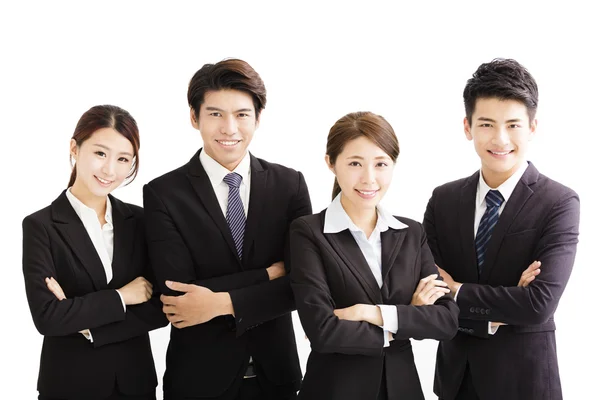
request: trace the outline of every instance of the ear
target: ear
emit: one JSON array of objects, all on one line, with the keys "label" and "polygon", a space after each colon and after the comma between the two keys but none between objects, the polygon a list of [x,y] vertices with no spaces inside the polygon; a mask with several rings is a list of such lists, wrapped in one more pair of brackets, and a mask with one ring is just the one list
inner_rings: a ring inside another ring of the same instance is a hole
[{"label": "ear", "polygon": [[74,159],[78,158],[77,157],[78,150],[77,141],[76,143],[75,139],[71,139],[70,144],[70,157]]},{"label": "ear", "polygon": [[535,119],[531,122],[530,127],[529,140],[532,140],[537,130],[537,123],[538,123],[537,119]]},{"label": "ear", "polygon": [[199,129],[198,120],[196,117],[195,112],[196,111],[192,108],[190,108],[190,121],[192,125],[195,129]]},{"label": "ear", "polygon": [[464,126],[464,132],[466,137],[469,141],[473,140],[473,137],[471,133],[471,128],[467,117],[465,117],[463,122]]},{"label": "ear", "polygon": [[331,162],[329,155],[325,155],[325,161],[328,167],[334,174],[334,175],[336,174],[334,165]]}]

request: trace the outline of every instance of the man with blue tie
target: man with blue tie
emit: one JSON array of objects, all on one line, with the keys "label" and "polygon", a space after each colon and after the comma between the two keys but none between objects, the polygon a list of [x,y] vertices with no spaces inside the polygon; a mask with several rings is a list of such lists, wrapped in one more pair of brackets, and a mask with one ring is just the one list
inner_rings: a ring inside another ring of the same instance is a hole
[{"label": "man with blue tie", "polygon": [[288,278],[288,228],[294,219],[312,212],[307,186],[301,173],[255,157],[247,151],[266,103],[266,91],[263,81],[253,68],[242,60],[228,59],[214,64],[205,64],[191,79],[188,90],[191,125],[200,132],[204,145],[187,164],[152,181],[144,186],[144,205],[151,262],[162,293],[163,309],[172,325],[163,384],[164,398],[168,400],[198,399],[242,400],[259,399],[294,399],[302,381],[291,317],[295,305]]},{"label": "man with blue tie", "polygon": [[463,94],[466,113],[464,128],[467,139],[473,142],[481,163],[480,170],[470,177],[444,184],[433,191],[424,216],[424,225],[434,258],[460,309],[458,334],[451,340],[440,342],[437,355],[434,390],[441,400],[556,400],[562,397],[556,349],[554,314],[572,271],[578,240],[580,200],[574,191],[540,173],[526,158],[527,148],[537,129],[538,87],[532,75],[518,62],[508,59],[496,59],[489,63],[482,64],[468,81]]}]

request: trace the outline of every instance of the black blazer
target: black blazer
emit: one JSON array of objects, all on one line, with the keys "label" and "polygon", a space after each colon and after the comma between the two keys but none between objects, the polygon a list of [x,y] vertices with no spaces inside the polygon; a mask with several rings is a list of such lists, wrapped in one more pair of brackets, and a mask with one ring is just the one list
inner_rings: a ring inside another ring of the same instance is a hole
[{"label": "black blazer", "polygon": [[[411,306],[411,299],[420,279],[437,272],[422,226],[418,222],[405,218],[395,217],[409,227],[401,230],[389,229],[381,234],[383,287],[380,289],[359,247],[349,230],[331,234],[323,234],[325,215],[325,211],[318,214],[300,218],[293,223],[291,228],[292,286],[301,323],[310,341],[312,350],[309,357],[299,398],[315,400],[361,400],[376,399],[382,379],[382,371],[385,363],[386,379],[389,399],[424,399],[413,357],[410,339],[426,339],[447,340],[456,335],[458,308],[450,296],[443,296],[432,306]],[[368,323],[340,320],[333,313],[334,309],[348,307],[358,303],[367,304],[389,304],[397,306],[399,327],[389,347],[384,348],[383,329]]]},{"label": "black blazer", "polygon": [[[116,290],[141,275],[153,282],[148,262],[144,233],[143,212],[140,207],[122,202],[110,195],[114,230],[113,277],[108,284],[102,263],[84,226],[64,192],[51,205],[23,219],[23,270],[27,297],[35,326],[44,337],[38,382],[38,390],[43,396],[61,398],[106,398],[113,392],[116,384],[123,394],[144,394],[153,392],[157,384],[156,374],[149,340],[148,331],[165,326],[168,322],[161,310],[161,303],[157,296],[142,304],[126,307],[126,313]],[[45,277],[54,277],[61,286],[67,299],[60,301],[46,288]],[[89,328],[93,338],[93,344],[78,332]]]},{"label": "black blazer", "polygon": [[[481,399],[504,399],[553,400],[562,398],[556,351],[554,313],[572,270],[578,241],[579,199],[575,192],[539,173],[534,165],[530,164],[508,200],[490,239],[484,260],[482,277],[478,277],[474,239],[474,223],[475,201],[479,172],[468,178],[448,183],[435,189],[425,212],[424,224],[431,249],[437,264],[444,269],[458,282],[464,282],[456,300],[460,308],[459,333],[452,341],[439,343],[434,391],[445,400],[453,400],[461,383],[465,368],[469,363],[474,386]],[[527,288],[517,287],[522,272],[535,260],[542,261],[541,272]],[[488,321],[504,322],[495,335],[489,336],[487,332]]]},{"label": "black blazer", "polygon": [[265,268],[278,261],[284,260],[287,268],[289,264],[285,257],[289,224],[296,218],[312,212],[307,186],[301,173],[251,156],[250,203],[245,231],[242,262],[238,257],[229,228],[209,179],[199,159],[199,150],[187,164],[152,181],[144,187],[144,200],[151,262],[163,293],[176,294],[167,288],[163,282],[170,280],[201,285],[215,291],[226,291],[230,293],[235,313],[235,319],[231,316],[218,317],[205,323],[182,329],[171,327],[171,337],[167,353],[164,389],[166,398],[203,397],[230,399],[236,395],[251,355],[258,367],[258,377],[264,390],[275,399],[287,396],[300,388],[301,375],[290,311],[295,309],[288,276],[270,281]]}]

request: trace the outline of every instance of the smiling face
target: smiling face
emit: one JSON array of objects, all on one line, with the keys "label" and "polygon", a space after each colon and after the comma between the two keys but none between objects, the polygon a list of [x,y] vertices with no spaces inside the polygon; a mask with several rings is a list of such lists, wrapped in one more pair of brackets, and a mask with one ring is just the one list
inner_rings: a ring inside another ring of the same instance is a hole
[{"label": "smiling face", "polygon": [[480,98],[476,102],[470,125],[466,117],[464,121],[464,128],[467,139],[472,140],[476,151],[481,160],[481,170],[485,181],[491,188],[496,188],[513,175],[525,161],[528,147],[537,127],[537,120],[529,121],[527,109],[523,103],[515,100],[503,100],[496,98]]},{"label": "smiling face", "polygon": [[394,163],[390,156],[386,153],[372,141],[363,136],[346,143],[342,151],[338,156],[334,165],[331,165],[329,156],[325,157],[330,169],[334,172],[341,190],[341,203],[348,214],[352,219],[354,214],[366,211],[372,212],[384,196],[391,182],[393,175]]},{"label": "smiling face", "polygon": [[78,146],[75,140],[71,140],[71,155],[75,163],[77,173],[76,178],[71,190],[74,195],[86,204],[94,203],[98,200],[102,200],[113,190],[121,185],[131,171],[134,155],[133,146],[129,140],[113,128],[101,128],[93,133],[90,137]]},{"label": "smiling face", "polygon": [[215,91],[210,91],[205,94],[203,103],[201,104],[197,120],[194,114],[194,110],[190,110],[191,124],[200,131],[204,144],[204,151],[220,164],[232,172],[246,154],[248,147],[259,124],[252,98],[248,93],[236,90],[226,89]]}]

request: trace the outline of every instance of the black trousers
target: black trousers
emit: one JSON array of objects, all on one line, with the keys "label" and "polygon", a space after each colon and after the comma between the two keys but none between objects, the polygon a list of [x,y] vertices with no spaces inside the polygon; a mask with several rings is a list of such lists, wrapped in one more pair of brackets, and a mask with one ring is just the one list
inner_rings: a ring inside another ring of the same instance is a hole
[{"label": "black trousers", "polygon": [[467,364],[461,385],[457,394],[454,400],[480,400],[476,392],[474,387],[469,365]]}]

